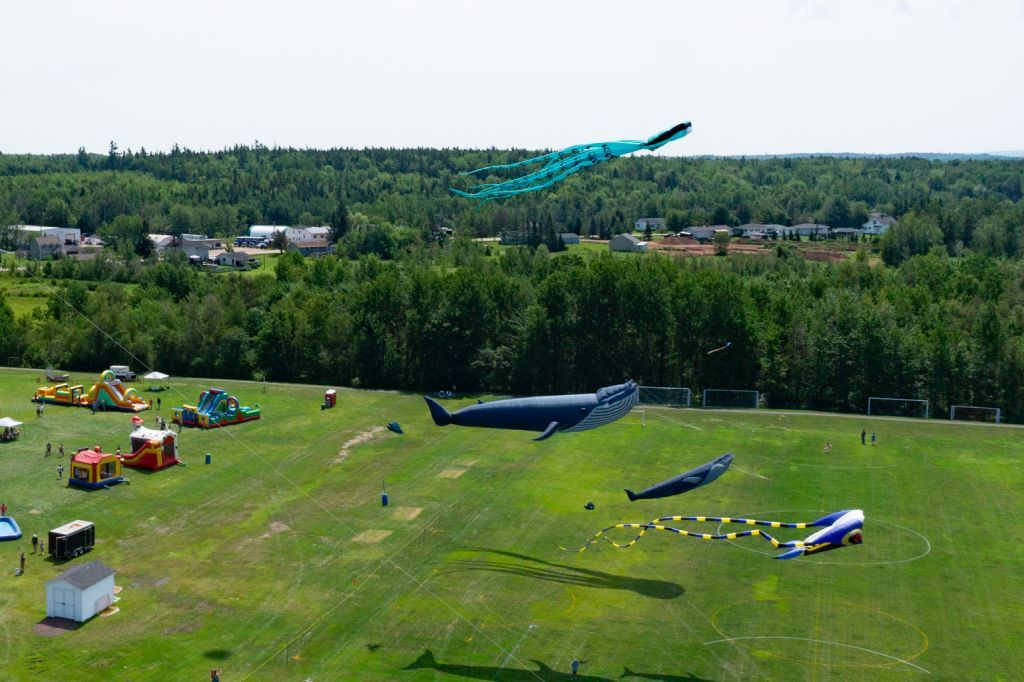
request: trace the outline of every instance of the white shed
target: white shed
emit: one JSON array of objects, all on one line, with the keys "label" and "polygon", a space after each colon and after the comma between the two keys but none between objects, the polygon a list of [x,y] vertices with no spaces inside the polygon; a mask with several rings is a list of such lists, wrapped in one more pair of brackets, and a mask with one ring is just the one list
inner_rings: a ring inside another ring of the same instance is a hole
[{"label": "white shed", "polygon": [[629,234],[623,233],[610,240],[609,245],[612,252],[643,252],[647,250],[647,242],[641,241]]},{"label": "white shed", "polygon": [[46,583],[46,595],[47,617],[55,617],[64,618],[79,622],[84,622],[109,606],[114,602],[114,570],[99,561],[94,561],[74,567]]}]

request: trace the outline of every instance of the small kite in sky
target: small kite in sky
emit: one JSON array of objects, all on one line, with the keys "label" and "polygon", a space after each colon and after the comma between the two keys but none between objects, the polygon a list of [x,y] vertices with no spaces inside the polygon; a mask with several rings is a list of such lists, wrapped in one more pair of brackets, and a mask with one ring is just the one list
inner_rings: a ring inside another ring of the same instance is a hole
[{"label": "small kite in sky", "polygon": [[[581,552],[602,539],[621,549],[631,547],[649,530],[669,531],[680,535],[707,540],[730,540],[742,537],[753,536],[763,537],[776,548],[785,548],[790,550],[774,558],[779,559],[789,559],[862,543],[863,510],[855,509],[836,512],[812,522],[792,523],[725,517],[685,516],[673,516],[661,517],[648,523],[624,523],[611,526],[598,531],[590,541],[577,551]],[[824,527],[803,540],[779,541],[768,533],[759,529],[723,534],[696,533],[661,524],[666,521],[717,522],[721,524],[739,524],[768,526],[774,528],[795,528]],[[610,530],[619,528],[639,528],[639,534],[625,544],[619,544],[609,539],[606,534]]]},{"label": "small kite in sky", "polygon": [[491,171],[510,169],[540,163],[546,164],[532,173],[499,183],[486,183],[474,186],[469,192],[451,188],[452,192],[460,196],[488,201],[512,196],[546,188],[585,168],[634,152],[643,150],[654,151],[668,143],[686,136],[693,128],[688,120],[645,140],[625,140],[577,145],[536,157],[509,164],[488,166],[461,174],[470,175]]},{"label": "small kite in sky", "polygon": [[710,355],[727,349],[732,346],[732,342],[729,341],[724,345],[706,352],[706,355]]}]

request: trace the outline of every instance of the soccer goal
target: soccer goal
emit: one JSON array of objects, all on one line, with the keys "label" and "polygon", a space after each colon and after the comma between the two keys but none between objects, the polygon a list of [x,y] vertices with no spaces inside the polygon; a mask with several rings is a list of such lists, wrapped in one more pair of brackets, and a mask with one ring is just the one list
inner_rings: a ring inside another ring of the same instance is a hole
[{"label": "soccer goal", "polygon": [[753,409],[759,407],[760,395],[758,390],[705,389],[704,389],[702,396],[702,407],[709,408],[744,408]]},{"label": "soccer goal", "polygon": [[954,405],[950,407],[950,420],[962,420],[988,422],[997,424],[1001,423],[1001,409],[997,407],[988,407],[968,405]]},{"label": "soccer goal", "polygon": [[674,407],[690,407],[692,400],[692,393],[689,388],[675,387],[655,387],[639,386],[639,404],[644,405],[650,405]]},{"label": "soccer goal", "polygon": [[925,399],[913,399],[890,397],[869,397],[867,414],[871,416],[894,416],[920,418],[928,419],[930,412],[930,402]]}]

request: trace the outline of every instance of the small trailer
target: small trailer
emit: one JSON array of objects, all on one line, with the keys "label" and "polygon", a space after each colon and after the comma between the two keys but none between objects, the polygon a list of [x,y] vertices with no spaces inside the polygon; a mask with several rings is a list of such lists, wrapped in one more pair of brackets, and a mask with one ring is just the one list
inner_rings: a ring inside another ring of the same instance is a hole
[{"label": "small trailer", "polygon": [[49,553],[55,560],[63,560],[79,556],[92,549],[95,543],[95,526],[92,522],[81,520],[76,520],[49,531],[48,538],[48,545]]}]

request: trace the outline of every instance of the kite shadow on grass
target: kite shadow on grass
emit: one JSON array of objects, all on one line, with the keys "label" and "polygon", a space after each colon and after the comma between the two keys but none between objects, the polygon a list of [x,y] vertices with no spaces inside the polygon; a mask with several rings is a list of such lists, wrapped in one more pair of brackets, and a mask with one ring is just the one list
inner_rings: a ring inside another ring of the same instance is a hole
[{"label": "kite shadow on grass", "polygon": [[[431,669],[444,674],[455,675],[465,678],[487,680],[499,680],[503,682],[535,682],[538,678],[550,682],[556,682],[574,680],[578,682],[612,682],[617,678],[580,674],[574,676],[570,673],[553,669],[539,660],[531,659],[532,663],[536,666],[536,670],[489,666],[477,666],[442,663],[438,662],[429,648],[417,659],[402,670]],[[689,674],[685,676],[655,673],[638,673],[626,668],[620,679],[636,678],[655,680],[666,682],[712,682]]]},{"label": "kite shadow on grass", "polygon": [[512,563],[489,559],[474,559],[456,560],[449,562],[452,567],[451,572],[467,570],[490,571],[569,585],[602,589],[611,589],[631,591],[642,596],[666,600],[678,598],[685,593],[685,588],[675,583],[662,580],[622,576],[595,570],[554,563],[521,554],[500,550],[481,548],[467,548],[473,551],[516,559],[520,563]]}]

